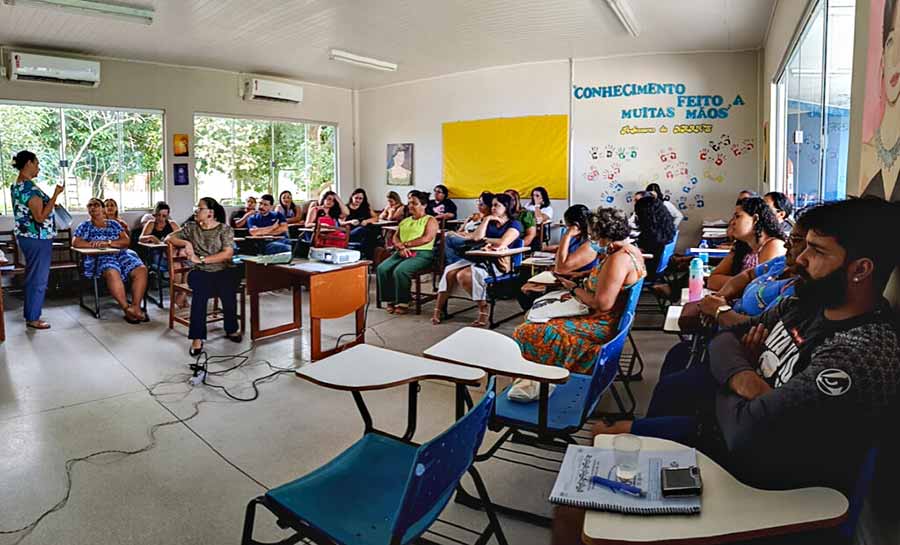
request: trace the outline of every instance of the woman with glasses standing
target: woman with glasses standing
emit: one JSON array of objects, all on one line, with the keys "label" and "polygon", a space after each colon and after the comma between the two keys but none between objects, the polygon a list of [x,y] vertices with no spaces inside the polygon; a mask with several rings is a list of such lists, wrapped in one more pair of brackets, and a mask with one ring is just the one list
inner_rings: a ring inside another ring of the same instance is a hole
[{"label": "woman with glasses standing", "polygon": [[238,330],[236,295],[240,279],[237,269],[232,266],[233,248],[233,229],[225,224],[226,217],[224,208],[213,198],[205,197],[198,201],[195,216],[196,221],[183,225],[182,230],[169,235],[165,241],[177,248],[183,248],[194,267],[188,274],[188,284],[192,291],[189,336],[191,340],[190,354],[193,358],[203,352],[204,341],[207,336],[207,302],[212,297],[217,297],[221,300],[226,338],[234,342],[242,342],[242,337]]},{"label": "woman with glasses standing", "polygon": [[18,246],[22,251],[26,260],[25,271],[25,292],[24,317],[28,328],[41,330],[50,328],[50,324],[40,319],[47,288],[52,254],[52,241],[55,236],[54,209],[58,196],[64,191],[64,186],[57,185],[51,197],[45,194],[34,182],[40,171],[39,161],[35,154],[24,149],[14,156],[12,165],[19,173],[11,188],[15,222],[15,234]]}]

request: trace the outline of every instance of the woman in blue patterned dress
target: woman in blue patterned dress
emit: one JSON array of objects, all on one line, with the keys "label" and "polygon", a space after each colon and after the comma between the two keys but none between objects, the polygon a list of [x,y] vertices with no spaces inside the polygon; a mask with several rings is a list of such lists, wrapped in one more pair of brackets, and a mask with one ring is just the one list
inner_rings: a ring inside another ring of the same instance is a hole
[{"label": "woman in blue patterned dress", "polygon": [[[99,199],[93,198],[88,201],[87,209],[91,219],[84,222],[77,227],[73,234],[72,246],[78,248],[113,248],[121,250],[117,253],[84,256],[84,273],[89,278],[103,277],[111,294],[123,310],[127,322],[134,324],[149,320],[140,308],[147,286],[147,269],[136,253],[128,249],[130,242],[129,235],[117,221],[106,219],[104,203]],[[125,286],[125,280],[131,278],[132,304],[128,303]]]},{"label": "woman in blue patterned dress", "polygon": [[53,214],[57,197],[63,192],[63,186],[57,185],[52,196],[46,195],[34,182],[40,171],[38,158],[32,152],[24,150],[16,154],[13,160],[13,167],[20,172],[11,190],[15,222],[15,234],[18,247],[25,257],[24,316],[27,328],[40,329],[50,329],[50,324],[40,319],[49,277],[50,266],[52,255],[52,241],[56,234]]}]

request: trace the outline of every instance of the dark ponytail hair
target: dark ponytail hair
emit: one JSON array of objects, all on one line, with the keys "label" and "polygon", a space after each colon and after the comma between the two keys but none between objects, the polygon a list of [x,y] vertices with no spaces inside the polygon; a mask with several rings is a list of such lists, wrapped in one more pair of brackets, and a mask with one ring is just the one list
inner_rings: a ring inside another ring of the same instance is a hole
[{"label": "dark ponytail hair", "polygon": [[37,156],[33,152],[26,150],[22,150],[13,156],[12,166],[17,170],[20,171],[26,166],[28,162],[35,161],[37,160]]},{"label": "dark ponytail hair", "polygon": [[207,207],[213,211],[213,215],[216,221],[220,223],[226,223],[226,213],[224,207],[220,204],[212,197],[204,197],[199,200],[204,202],[207,206]]},{"label": "dark ponytail hair", "polygon": [[582,204],[575,204],[568,208],[564,213],[564,221],[568,224],[577,226],[580,233],[579,238],[583,240],[588,238],[589,230],[589,224],[591,211],[588,207]]},{"label": "dark ponytail hair", "polygon": [[[754,235],[757,243],[764,234],[784,241],[786,237],[778,218],[761,197],[750,197],[737,200],[737,204],[745,213],[751,216],[756,216],[757,220],[754,225]],[[732,267],[732,275],[738,275],[742,270],[743,259],[753,250],[749,244],[742,241],[735,241]]]}]

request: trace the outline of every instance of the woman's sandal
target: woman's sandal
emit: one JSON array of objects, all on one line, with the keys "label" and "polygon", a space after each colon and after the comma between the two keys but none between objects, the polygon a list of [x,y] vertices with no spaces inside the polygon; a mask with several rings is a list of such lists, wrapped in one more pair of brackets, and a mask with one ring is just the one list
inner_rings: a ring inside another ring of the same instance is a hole
[{"label": "woman's sandal", "polygon": [[37,321],[26,322],[26,327],[31,329],[42,330],[50,329],[50,324],[42,320],[35,320]]},{"label": "woman's sandal", "polygon": [[196,349],[192,347],[189,349],[189,353],[191,357],[198,357],[204,350],[204,344],[205,343],[201,342],[200,347]]},{"label": "woman's sandal", "polygon": [[476,327],[487,327],[489,324],[488,320],[482,320],[482,316],[489,317],[489,311],[478,311],[478,319],[472,322],[469,326]]},{"label": "woman's sandal", "polygon": [[404,315],[409,313],[409,307],[406,305],[396,305],[393,310],[393,314],[398,315]]},{"label": "woman's sandal", "polygon": [[439,325],[441,322],[441,312],[440,308],[435,308],[431,321],[432,325]]},{"label": "woman's sandal", "polygon": [[396,309],[395,305],[390,303],[386,305],[386,312],[388,312],[390,314],[394,314]]}]

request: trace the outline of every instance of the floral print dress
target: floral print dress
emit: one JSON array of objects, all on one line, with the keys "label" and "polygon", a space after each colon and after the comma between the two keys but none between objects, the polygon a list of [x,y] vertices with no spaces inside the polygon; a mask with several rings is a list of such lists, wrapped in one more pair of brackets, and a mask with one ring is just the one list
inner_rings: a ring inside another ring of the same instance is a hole
[{"label": "floral print dress", "polygon": [[[615,334],[631,288],[636,284],[634,283],[623,286],[612,309],[602,313],[583,316],[551,319],[548,323],[524,323],[517,327],[512,336],[517,341],[525,359],[541,364],[562,366],[575,373],[589,374],[603,344],[612,338]],[[584,285],[584,289],[593,294],[597,289],[603,262],[601,261],[592,271]],[[619,250],[628,253],[634,267],[639,274],[639,278],[646,276],[646,270],[632,254],[626,250]]]}]

